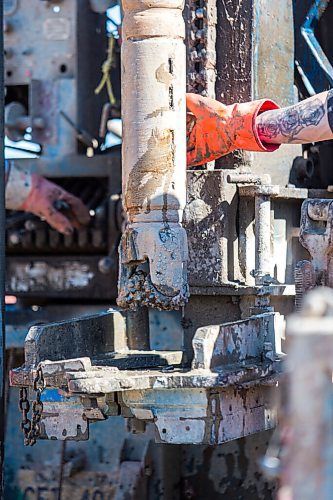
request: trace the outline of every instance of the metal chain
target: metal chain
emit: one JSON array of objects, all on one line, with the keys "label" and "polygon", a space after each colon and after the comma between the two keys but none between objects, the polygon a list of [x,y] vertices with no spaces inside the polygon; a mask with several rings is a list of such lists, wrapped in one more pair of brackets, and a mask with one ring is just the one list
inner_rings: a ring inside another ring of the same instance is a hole
[{"label": "metal chain", "polygon": [[201,0],[189,0],[189,7],[190,10],[189,15],[188,48],[188,91],[206,95],[207,95],[207,81],[204,69],[207,55],[206,47],[207,31],[204,20],[206,10],[201,8]]},{"label": "metal chain", "polygon": [[41,395],[45,387],[45,382],[40,364],[37,368],[36,375],[33,382],[33,388],[36,393],[36,398],[32,403],[32,414],[31,421],[28,417],[30,406],[27,396],[28,392],[26,387],[21,388],[20,391],[19,408],[22,414],[21,429],[24,435],[24,446],[33,446],[41,433],[40,422],[43,410],[43,404],[41,400]]},{"label": "metal chain", "polygon": [[30,408],[30,404],[27,395],[28,392],[26,387],[22,387],[21,389],[20,387],[19,406],[19,410],[21,411],[22,415],[22,420],[20,426],[24,436],[24,445],[27,446],[29,445],[29,441],[28,436],[31,429],[31,421],[28,417],[28,415]]},{"label": "metal chain", "polygon": [[205,96],[214,97],[216,56],[215,55],[216,17],[216,7],[215,0],[186,0],[186,14],[187,38],[188,54],[187,58],[188,70],[187,91],[197,93]]},{"label": "metal chain", "polygon": [[[185,0],[185,13],[187,49],[187,92],[191,92],[215,99],[216,63],[216,36],[217,14],[216,0]],[[198,168],[203,168],[214,169],[214,161]]]}]

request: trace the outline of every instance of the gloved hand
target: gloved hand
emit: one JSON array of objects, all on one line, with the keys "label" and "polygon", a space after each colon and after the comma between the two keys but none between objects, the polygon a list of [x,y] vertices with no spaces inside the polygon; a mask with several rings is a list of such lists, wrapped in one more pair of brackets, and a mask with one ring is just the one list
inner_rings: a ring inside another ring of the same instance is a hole
[{"label": "gloved hand", "polygon": [[[13,164],[11,164],[10,170],[6,187],[6,208],[16,210],[21,210],[30,212],[44,219],[55,229],[64,234],[71,234],[74,228],[78,229],[89,222],[90,217],[88,208],[83,204],[81,200],[67,192],[59,186],[36,174],[32,174],[28,171],[17,167]],[[55,203],[58,200],[66,203],[69,207],[68,211],[61,212],[55,208]]]},{"label": "gloved hand", "polygon": [[266,111],[280,108],[273,101],[265,99],[240,104],[236,104],[227,106],[215,100],[190,93],[186,97],[187,111],[187,166],[193,166],[200,165],[230,153],[236,149],[242,149],[250,151],[256,151],[271,152],[276,150],[280,145],[263,143],[259,138],[255,124],[256,117]]}]

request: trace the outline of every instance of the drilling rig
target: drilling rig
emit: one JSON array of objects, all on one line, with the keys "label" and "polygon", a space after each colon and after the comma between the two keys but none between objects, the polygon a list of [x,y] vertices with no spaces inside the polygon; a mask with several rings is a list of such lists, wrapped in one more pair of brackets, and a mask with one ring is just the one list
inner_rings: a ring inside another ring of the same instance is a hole
[{"label": "drilling rig", "polygon": [[[284,107],[333,85],[333,47],[327,30],[333,15],[333,4],[328,1],[195,0],[123,0],[120,39],[108,44],[106,11],[114,5],[109,1],[37,1],[32,2],[6,1],[4,10],[6,99],[5,124],[12,141],[22,140],[28,131],[41,148],[40,158],[16,160],[59,183],[88,204],[93,220],[87,228],[63,237],[37,219],[7,213],[7,292],[19,299],[8,315],[8,350],[11,368],[6,439],[18,444],[8,455],[8,498],[40,498],[41,492],[51,498],[105,499],[208,498],[271,499],[277,491],[276,481],[267,479],[258,463],[266,451],[277,421],[276,401],[285,349],[285,318],[304,302],[304,293],[322,283],[330,288],[330,234],[333,174],[328,169],[332,153],[332,141],[308,146],[288,145],[269,155],[237,151],[210,164],[186,171],[186,91],[198,93],[230,104],[267,97]],[[105,148],[105,132],[111,119],[122,117],[122,147]],[[110,104],[107,92],[95,93],[103,76],[114,89]],[[20,414],[14,406],[14,397],[19,399]],[[24,347],[24,363],[18,366]]]}]

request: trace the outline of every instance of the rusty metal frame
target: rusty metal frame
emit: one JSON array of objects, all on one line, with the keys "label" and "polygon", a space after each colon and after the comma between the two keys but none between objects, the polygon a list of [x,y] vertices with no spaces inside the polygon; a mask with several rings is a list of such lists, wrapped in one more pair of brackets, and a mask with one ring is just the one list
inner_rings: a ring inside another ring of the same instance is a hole
[{"label": "rusty metal frame", "polygon": [[304,3],[294,0],[294,12],[298,21],[295,27],[296,33],[296,38],[299,42],[296,46],[295,69],[296,80],[299,78],[306,91],[310,96],[327,89],[333,84],[333,69],[332,65],[315,35],[315,29],[320,19],[328,7],[330,0],[316,0],[312,2],[305,12],[306,5],[299,5]]},{"label": "rusty metal frame", "polygon": [[[311,7],[305,19],[305,21],[301,28],[302,35],[319,66],[325,74],[330,84],[333,85],[333,68],[322,48],[319,43],[314,33],[314,28],[315,23],[319,21],[320,18],[326,9],[330,1],[331,0],[316,0]],[[311,91],[312,87],[307,89]]]}]

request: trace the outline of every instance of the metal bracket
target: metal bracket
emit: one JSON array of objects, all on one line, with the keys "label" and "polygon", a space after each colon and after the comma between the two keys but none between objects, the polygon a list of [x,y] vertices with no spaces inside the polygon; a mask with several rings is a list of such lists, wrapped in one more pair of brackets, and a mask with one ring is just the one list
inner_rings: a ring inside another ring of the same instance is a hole
[{"label": "metal bracket", "polygon": [[[295,59],[296,70],[310,96],[328,89],[333,85],[333,68],[316,37],[314,31],[317,24],[327,7],[330,0],[315,0],[306,13],[306,17],[301,20],[302,24],[295,27],[296,33],[296,38],[298,37],[300,43],[296,43],[296,48],[298,48]],[[296,19],[300,16],[299,11],[305,8],[294,0],[294,10]]]},{"label": "metal bracket", "polygon": [[308,251],[312,260],[305,260],[298,262],[295,272],[296,300],[297,308],[300,308],[303,300],[304,294],[316,286],[323,285],[333,288],[333,260],[331,255],[333,239],[333,201],[328,199],[308,199],[303,202],[301,212],[300,237],[300,242]]}]

